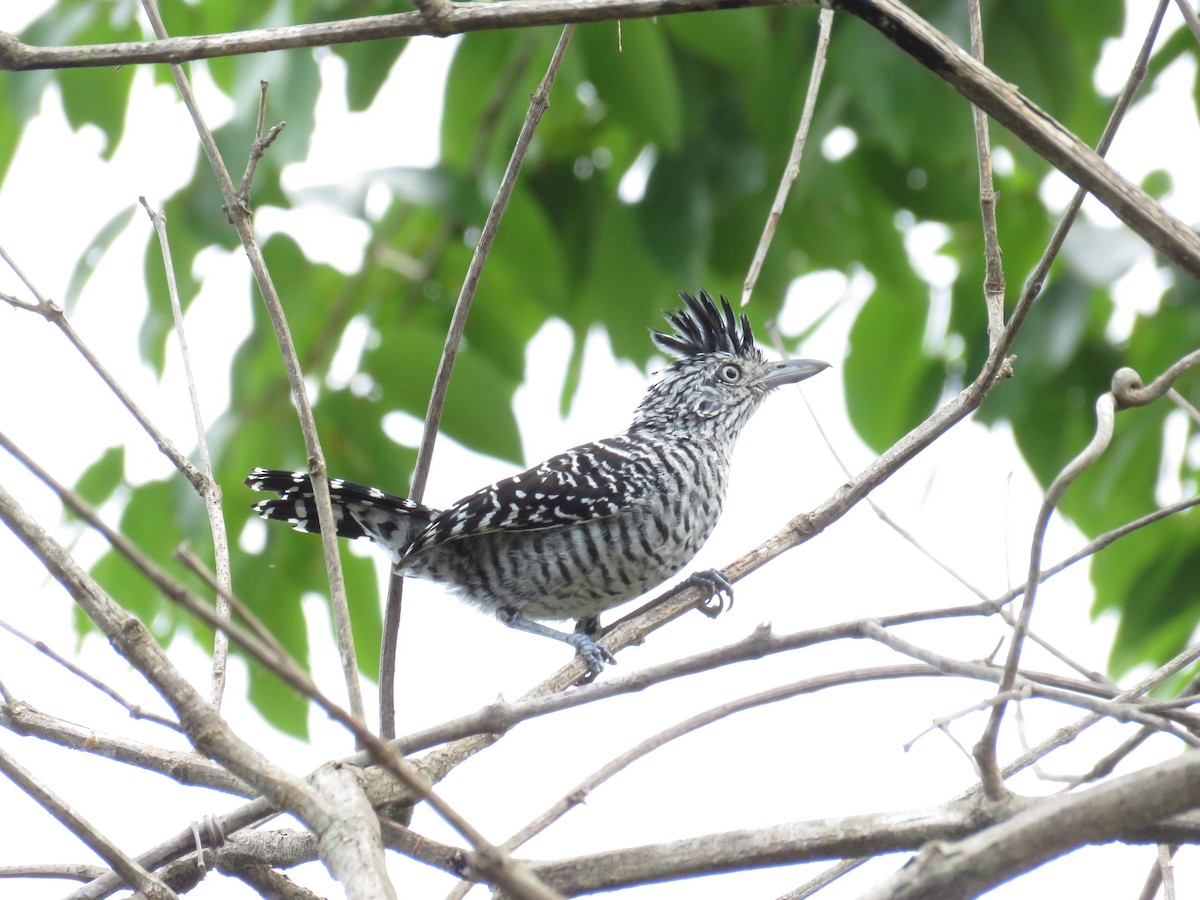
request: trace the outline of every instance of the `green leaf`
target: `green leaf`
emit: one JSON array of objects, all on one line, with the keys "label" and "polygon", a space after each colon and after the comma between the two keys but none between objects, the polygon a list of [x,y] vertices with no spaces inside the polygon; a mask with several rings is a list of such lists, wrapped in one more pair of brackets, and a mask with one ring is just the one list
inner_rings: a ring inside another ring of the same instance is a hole
[{"label": "green leaf", "polygon": [[[142,553],[161,567],[166,568],[174,550],[185,538],[178,519],[173,514],[189,503],[198,505],[203,516],[203,504],[180,478],[147,483],[133,489],[120,521],[120,530]],[[162,597],[151,583],[116,551],[109,550],[92,569],[92,575],[117,602],[147,625],[161,643],[169,643],[181,621],[182,615]],[[111,469],[115,467],[114,454],[111,449],[101,467],[109,469],[105,476],[111,479]],[[179,576],[184,583],[194,585],[194,581],[186,576]],[[98,468],[89,467],[89,476]],[[97,476],[93,480],[105,480]]]},{"label": "green leaf", "polygon": [[[135,65],[113,69],[90,70],[86,69],[63,70],[55,73],[61,89],[64,110],[71,126],[77,130],[87,124],[94,124],[107,136],[101,157],[111,160],[123,135],[129,99],[136,70]],[[117,26],[98,15],[92,22],[73,36],[73,41],[83,44],[136,41],[142,39],[141,31],[133,20]]]},{"label": "green leaf", "polygon": [[525,87],[532,79],[529,68],[539,41],[535,33],[522,33],[507,30],[475,33],[463,36],[455,53],[447,77],[441,139],[442,156],[447,165],[456,169],[463,168],[474,155],[492,144],[493,139],[511,149],[511,137],[518,132],[527,104],[524,100],[528,92],[514,89],[515,83]]},{"label": "green leaf", "polygon": [[405,40],[388,40],[384,41],[367,41],[339,45],[333,48],[334,52],[346,61],[347,69],[346,94],[349,110],[354,111],[366,110],[375,99],[390,73],[393,66],[409,43]]},{"label": "green leaf", "polygon": [[675,276],[677,283],[689,285],[700,281],[703,263],[711,248],[714,209],[702,171],[679,158],[669,157],[657,160],[648,182],[644,201],[636,206],[642,239],[661,267]]},{"label": "green leaf", "polygon": [[98,507],[108,500],[122,481],[124,474],[125,451],[123,445],[117,445],[109,448],[83,472],[73,488],[91,507]]},{"label": "green leaf", "polygon": [[880,453],[927,416],[937,402],[944,379],[943,364],[924,355],[922,348],[928,314],[928,301],[913,289],[902,294],[893,283],[885,283],[878,286],[855,320],[850,333],[850,348],[844,371],[845,390],[850,417],[859,435]]},{"label": "green leaf", "polygon": [[[507,374],[490,358],[468,346],[458,354],[445,404],[442,427],[446,434],[474,449],[513,462],[522,461],[519,433],[511,407],[512,397],[519,383],[518,379]],[[425,416],[431,386],[444,341],[444,328],[413,320],[401,333],[394,332],[386,343],[364,355],[364,368],[375,374],[382,389],[381,401],[389,408],[400,408],[421,419]]]},{"label": "green leaf", "polygon": [[763,48],[769,43],[767,18],[759,11],[730,10],[670,16],[659,21],[660,27],[677,43],[727,71],[740,73],[743,69],[760,67],[764,62]]},{"label": "green leaf", "polygon": [[8,73],[0,72],[0,183],[2,183],[7,172],[23,130],[24,123],[12,104],[4,101],[12,96],[12,76]]},{"label": "green leaf", "polygon": [[[267,544],[263,553],[253,556],[238,552],[234,561],[235,591],[305,672],[309,667],[308,649],[309,644],[301,602],[304,592],[320,589],[326,584],[319,536],[294,534],[285,528],[269,529]],[[307,700],[254,663],[250,668],[250,700],[261,713],[278,728],[299,737],[307,734]]]},{"label": "green leaf", "polygon": [[577,334],[585,335],[589,323],[604,321],[615,355],[644,365],[654,351],[647,334],[647,327],[658,322],[657,309],[673,304],[677,282],[665,272],[648,252],[640,237],[634,209],[616,203],[603,210],[598,224],[592,263],[582,295],[582,302],[573,323]]},{"label": "green leaf", "polygon": [[661,29],[649,20],[580,25],[575,36],[586,63],[586,71],[609,115],[626,126],[643,141],[656,144],[663,152],[674,153],[683,147],[684,127],[682,95],[675,65]]},{"label": "green leaf", "polygon": [[1173,180],[1169,172],[1161,169],[1156,169],[1146,174],[1141,181],[1140,186],[1144,191],[1155,199],[1161,201],[1163,197],[1173,189]]},{"label": "green leaf", "polygon": [[1097,589],[1096,611],[1118,609],[1122,614],[1110,659],[1110,668],[1118,678],[1137,665],[1150,661],[1157,665],[1167,661],[1189,644],[1200,619],[1200,605],[1193,600],[1195,579],[1200,575],[1200,553],[1196,552],[1198,534],[1196,515],[1191,514],[1168,519],[1128,536],[1094,557],[1092,563],[1092,580]]},{"label": "green leaf", "polygon": [[116,214],[105,223],[93,238],[73,269],[64,297],[63,305],[68,315],[73,311],[88,281],[105,254],[116,239],[123,232],[132,219],[136,206],[132,204]]}]

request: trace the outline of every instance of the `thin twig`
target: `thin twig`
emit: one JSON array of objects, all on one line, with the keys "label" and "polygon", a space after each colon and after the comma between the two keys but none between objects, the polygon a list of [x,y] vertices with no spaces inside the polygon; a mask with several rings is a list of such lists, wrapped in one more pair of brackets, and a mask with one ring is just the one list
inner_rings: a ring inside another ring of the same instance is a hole
[{"label": "thin twig", "polygon": [[[1004,766],[1001,773],[1006,779],[1028,767],[1053,751],[1073,741],[1084,731],[1103,718],[1100,714],[1092,713],[1067,726],[1059,729],[1048,739]],[[1200,659],[1200,644],[1192,644],[1134,686],[1110,698],[1115,703],[1123,703],[1146,693],[1174,676]],[[959,800],[973,796],[983,789],[983,784],[977,784],[961,795]]]},{"label": "thin twig", "polygon": [[864,635],[908,656],[926,663],[946,674],[997,681],[1002,686],[997,699],[986,703],[994,709],[1015,697],[1035,696],[1085,708],[1120,721],[1136,721],[1170,734],[1192,747],[1200,747],[1200,738],[1190,731],[1200,724],[1200,718],[1187,713],[1181,718],[1178,712],[1169,712],[1165,715],[1147,709],[1145,704],[1121,694],[1122,700],[1110,699],[1115,690],[1104,691],[1110,697],[1096,697],[1101,687],[1088,684],[1089,691],[1066,690],[1036,681],[1029,675],[1020,671],[1011,678],[1010,686],[1003,687],[1009,677],[1007,667],[999,669],[992,664],[959,660],[939,654],[905,640],[875,622],[869,620],[862,625]]},{"label": "thin twig", "polygon": [[166,436],[159,431],[108,371],[74,330],[61,307],[42,295],[7,252],[0,246],[0,256],[26,286],[35,299],[35,303],[24,302],[5,295],[0,295],[3,300],[16,308],[36,313],[58,328],[72,345],[154,442],[159,449],[188,480],[199,493],[203,490],[204,477],[173,444]]},{"label": "thin twig", "polygon": [[[213,543],[217,580],[227,592],[231,589],[232,580],[227,531],[221,500],[221,490],[215,479],[207,437],[184,327],[184,319],[170,249],[165,217],[162,213],[151,208],[143,196],[138,199],[145,209],[157,234],[161,250],[177,339],[192,410],[198,450],[205,481],[201,495],[205,503]],[[228,643],[224,633],[218,630],[214,634],[210,699],[214,708],[219,710],[224,690],[228,650]],[[229,609],[224,599],[218,596],[217,606],[218,614],[228,617]]]},{"label": "thin twig", "polygon": [[[973,121],[980,179],[980,205],[984,243],[985,275],[983,287],[988,323],[989,352],[993,351],[1004,326],[1005,282],[996,219],[997,194],[993,184],[990,140],[987,114],[979,106],[972,105]],[[982,64],[984,60],[983,35],[979,0],[970,0],[968,5],[970,23],[972,56]]]},{"label": "thin twig", "polygon": [[176,731],[181,730],[177,721],[144,709],[139,705],[130,703],[114,689],[85,671],[41,641],[30,637],[6,622],[0,620],[0,627],[31,646],[79,678],[109,697],[128,712],[131,718],[151,721]]},{"label": "thin twig", "polygon": [[741,301],[742,307],[748,303],[759,276],[792,186],[798,177],[802,158],[822,81],[829,45],[834,12],[831,8],[822,8],[819,15],[819,33],[806,95],[800,121],[783,175],[743,286]]},{"label": "thin twig", "polygon": [[791,891],[781,896],[776,900],[807,900],[825,887],[869,861],[869,856],[860,858],[843,860]]},{"label": "thin twig", "polygon": [[[214,847],[213,837],[217,835],[231,836],[237,831],[253,826],[273,817],[275,811],[272,802],[264,797],[259,797],[230,812],[212,817],[213,829],[204,829],[198,849],[195,834],[190,825],[136,857],[137,861],[149,870],[155,870],[173,861],[188,857],[199,849],[208,850]],[[112,872],[108,872],[91,881],[70,895],[66,900],[101,900],[123,887],[120,878]]]},{"label": "thin twig", "polygon": [[1200,19],[1188,0],[1175,0],[1180,10],[1187,25],[1192,32],[1197,41],[1200,41]]},{"label": "thin twig", "polygon": [[102,875],[110,870],[103,867],[83,864],[30,864],[13,866],[0,866],[0,878],[41,878],[89,881]]},{"label": "thin twig", "polygon": [[[1105,778],[1113,772],[1118,764],[1122,761],[1148,738],[1154,734],[1154,730],[1144,727],[1136,733],[1123,740],[1119,746],[1096,762],[1087,772],[1070,779],[1068,786],[1063,790],[1071,790],[1080,785]],[[1190,706],[1195,704],[1200,687],[1200,676],[1194,676],[1182,690],[1174,702]]]},{"label": "thin twig", "polygon": [[[258,244],[249,210],[242,202],[201,112],[190,84],[180,65],[172,64],[172,77],[194,123],[204,151],[222,193],[224,208],[242,243],[279,344],[305,442],[309,472],[312,479],[328,579],[337,642],[351,713],[362,720],[365,715],[343,573],[336,536],[325,461],[303,375],[281,302]],[[157,38],[164,41],[168,36],[154,0],[141,0]]]},{"label": "thin twig", "polygon": [[1146,880],[1137,900],[1154,900],[1158,896],[1159,888],[1163,888],[1163,900],[1175,900],[1175,896],[1172,857],[1178,849],[1178,845],[1159,845],[1154,864],[1150,868]]},{"label": "thin twig", "polygon": [[[549,95],[574,31],[573,24],[563,29],[546,71],[537,89],[530,97],[530,104],[499,187],[488,213],[456,302],[433,384],[409,495],[417,503],[423,499],[449,383],[472,303],[486,261],[514,188],[534,133],[549,103]],[[387,740],[395,735],[395,666],[402,598],[401,574],[393,573],[389,584],[388,601],[385,610],[380,669],[380,733]]]},{"label": "thin twig", "polygon": [[191,551],[190,547],[185,544],[177,548],[174,554],[175,559],[200,578],[215,592],[226,607],[236,613],[256,637],[275,652],[284,656],[288,655],[286,649],[254,613],[251,609],[227,588],[221,585],[199,558]]},{"label": "thin twig", "polygon": [[[11,71],[172,63],[309,47],[327,46],[428,35],[436,36],[504,28],[525,29],[537,26],[648,18],[714,9],[713,0],[505,0],[487,4],[455,3],[443,22],[417,11],[336,21],[153,41],[61,47],[44,47],[23,43],[11,34],[0,32],[0,71]],[[789,6],[797,0],[721,0],[720,9]]]},{"label": "thin twig", "polygon": [[[1096,429],[1091,441],[1058,475],[1047,490],[1035,522],[1030,548],[1028,574],[1021,609],[1011,638],[1003,677],[998,690],[1002,694],[1011,690],[1015,681],[1025,636],[1029,628],[1040,579],[1042,548],[1050,518],[1068,487],[1106,451],[1114,433],[1116,404],[1111,393],[1107,392],[1096,401]],[[996,745],[1006,705],[1001,703],[993,707],[986,726],[975,751],[985,791],[990,799],[997,800],[1007,796],[996,758]]]}]

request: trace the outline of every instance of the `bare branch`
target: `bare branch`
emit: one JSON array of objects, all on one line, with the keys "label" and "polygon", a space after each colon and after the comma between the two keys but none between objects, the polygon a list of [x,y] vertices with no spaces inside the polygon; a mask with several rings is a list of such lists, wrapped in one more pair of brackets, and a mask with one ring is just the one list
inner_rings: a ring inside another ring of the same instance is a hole
[{"label": "bare branch", "polygon": [[[116,606],[82,570],[26,517],[18,505],[0,487],[0,517],[35,550],[52,574],[60,563],[73,577],[63,581],[70,591],[76,581],[88,589],[87,601],[100,594],[107,617],[98,621],[97,603],[77,600],[112,640],[108,627],[125,628],[124,641],[113,643],[160,691],[179,712],[181,722],[195,746],[259,789],[282,808],[294,812],[319,837],[323,859],[344,883],[360,878],[362,857],[373,844],[371,831],[349,830],[346,821],[325,808],[334,800],[303,782],[284,775],[248,745],[236,743],[224,722],[206,705],[201,712],[191,708],[197,695],[168,664],[166,673],[137,665],[145,659],[125,644],[144,632],[145,626]],[[429,781],[409,762],[376,736],[359,719],[328,699],[288,656],[282,656],[230,620],[220,618],[196,596],[173,581],[124,537],[106,526],[85,503],[16,450],[14,454],[52,488],[71,509],[98,531],[169,599],[201,618],[208,626],[225,629],[233,641],[257,661],[318,704],[331,717],[346,727],[386,770],[429,805],[475,847],[474,867],[519,897],[550,899],[557,896],[533,879],[504,853],[487,842],[483,836],[429,787]],[[391,884],[385,879],[353,896],[390,896]],[[150,659],[161,667],[165,658],[157,644],[147,641],[155,650]],[[178,693],[173,694],[158,685],[167,678]],[[196,732],[197,718],[203,721],[208,730]],[[1,434],[0,441],[14,449]],[[189,704],[177,698],[186,694]]]},{"label": "bare branch", "polygon": [[[450,379],[478,283],[537,126],[549,104],[549,95],[575,28],[569,24],[560,35],[546,72],[537,89],[530,97],[530,104],[499,187],[484,223],[455,306],[434,380],[409,495],[418,504],[423,498]],[[380,671],[380,733],[385,740],[395,736],[395,661],[402,596],[401,575],[393,572],[385,612]]]},{"label": "bare branch", "polygon": [[[272,815],[274,810],[270,801],[263,796],[229,813],[215,817],[212,828],[201,834],[201,848],[206,850],[215,846],[217,835],[232,835],[235,831],[245,828]],[[188,826],[163,842],[138,856],[136,861],[148,869],[156,869],[172,860],[177,860],[196,851],[196,836],[192,827]],[[69,900],[101,900],[120,889],[124,883],[116,873],[109,872],[100,876],[70,895]],[[240,836],[235,835],[229,840],[237,840]],[[195,869],[195,861],[191,860],[190,865]],[[315,835],[310,837],[315,845]]]},{"label": "bare branch", "polygon": [[50,864],[38,865],[29,865],[0,866],[0,879],[11,878],[30,878],[63,879],[83,881],[88,881],[98,877],[108,871],[102,867],[82,864]]},{"label": "bare branch", "polygon": [[[1028,767],[1054,750],[1071,742],[1081,733],[1104,717],[1093,712],[1068,726],[1060,728],[1049,738],[1006,765],[1002,771],[1003,777],[1007,778]],[[1122,703],[1147,692],[1168,680],[1200,659],[1200,644],[1193,644],[1129,689],[1110,698],[1115,702]],[[972,797],[984,787],[980,784],[973,787],[963,794],[961,798]]]},{"label": "bare branch", "polygon": [[[972,105],[973,120],[980,177],[980,204],[984,242],[985,278],[983,287],[988,323],[989,352],[993,352],[1003,330],[1004,319],[1005,282],[996,221],[996,208],[997,194],[993,185],[990,138],[986,113],[977,106]],[[982,64],[984,60],[984,48],[979,0],[970,0],[968,6],[970,23],[972,56]]]},{"label": "bare branch", "polygon": [[[1105,452],[1111,441],[1115,425],[1115,414],[1118,409],[1144,405],[1165,395],[1177,378],[1186,371],[1200,364],[1200,351],[1194,351],[1173,364],[1149,386],[1142,387],[1140,376],[1131,368],[1122,368],[1113,376],[1112,390],[1096,400],[1097,428],[1090,442],[1058,475],[1047,490],[1034,527],[1024,600],[1008,653],[1005,676],[1000,685],[1001,693],[1011,690],[1018,666],[1024,638],[1029,626],[1040,577],[1042,544],[1049,519],[1068,487]],[[1004,710],[1004,703],[994,706],[988,724],[976,748],[976,758],[981,767],[986,792],[994,799],[1001,797],[1006,791],[1000,778],[995,755],[995,747]]]},{"label": "bare branch", "polygon": [[201,786],[241,796],[253,796],[253,790],[222,767],[195,753],[170,750],[99,731],[49,715],[21,700],[0,705],[0,725],[17,734],[31,736],[65,747],[83,751],[101,757],[136,766],[144,771],[162,774],[181,784]]},{"label": "bare branch", "polygon": [[[1176,811],[1185,810],[1200,797],[1200,756],[1187,754],[1180,758],[1073,796],[1033,800],[1015,797],[1008,805],[951,803],[938,807],[788,823],[751,830],[731,831],[541,863],[531,862],[530,867],[548,882],[572,893],[586,893],[684,877],[849,856],[861,857],[927,847],[918,857],[885,883],[864,895],[872,900],[917,897],[944,900],[977,896],[983,889],[970,892],[958,888],[958,880],[929,881],[943,892],[930,888],[925,893],[885,892],[917,876],[937,876],[937,862],[966,882],[987,880],[987,887],[1002,881],[996,870],[1005,867],[1009,878],[1079,845],[1119,840],[1131,843],[1159,843],[1166,835],[1197,834],[1198,820],[1192,815],[1166,819]],[[1123,801],[1136,806],[1127,820],[1121,813]],[[1172,786],[1185,790],[1186,797],[1171,796]],[[1147,797],[1140,796],[1143,786],[1151,790]],[[1065,816],[1056,829],[1054,817]]]},{"label": "bare branch", "polygon": [[447,16],[429,18],[421,11],[216,35],[170,38],[165,40],[70,47],[40,47],[23,43],[10,34],[0,32],[0,71],[116,66],[155,63],[180,63],[200,59],[427,35],[441,36],[474,31],[644,18],[708,10],[771,6],[808,5],[815,0],[503,0],[489,4],[447,3],[451,10]]},{"label": "bare branch", "polygon": [[286,125],[286,122],[277,123],[264,135],[264,129],[269,83],[263,79],[260,83],[260,100],[255,137],[244,173],[237,193],[242,209],[251,210],[251,188],[253,177],[259,163],[265,155],[266,151],[275,141]]},{"label": "bare branch", "polygon": [[1200,757],[1192,753],[1183,756],[1107,782],[1077,794],[1057,795],[1053,801],[1035,804],[997,825],[958,842],[927,849],[892,876],[864,895],[864,900],[952,900],[977,896],[990,888],[1080,846],[1130,839],[1130,834],[1200,804]]},{"label": "bare branch", "polygon": [[[215,479],[205,428],[184,328],[183,314],[170,249],[165,217],[161,212],[152,209],[142,196],[140,200],[152,223],[160,244],[173,318],[193,415],[196,436],[204,477],[204,484],[200,492],[205,504],[212,536],[218,581],[228,590],[231,586],[231,571],[227,530],[221,502],[221,490]],[[214,634],[213,660],[210,697],[214,708],[219,709],[224,691],[228,646],[224,633],[218,630]],[[220,596],[217,603],[218,614],[228,617],[230,609]]]}]

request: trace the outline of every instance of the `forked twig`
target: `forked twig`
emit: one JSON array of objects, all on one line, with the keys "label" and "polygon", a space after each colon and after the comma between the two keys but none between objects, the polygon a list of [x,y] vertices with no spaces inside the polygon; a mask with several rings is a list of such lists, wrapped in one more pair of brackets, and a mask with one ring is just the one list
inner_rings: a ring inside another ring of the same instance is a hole
[{"label": "forked twig", "polygon": [[19,300],[6,294],[0,294],[0,299],[16,308],[35,313],[55,325],[150,437],[159,449],[188,480],[199,493],[203,491],[204,477],[161,431],[157,429],[147,416],[119,384],[74,330],[61,307],[43,295],[4,249],[0,246],[0,257],[27,287],[35,299],[32,303]]}]

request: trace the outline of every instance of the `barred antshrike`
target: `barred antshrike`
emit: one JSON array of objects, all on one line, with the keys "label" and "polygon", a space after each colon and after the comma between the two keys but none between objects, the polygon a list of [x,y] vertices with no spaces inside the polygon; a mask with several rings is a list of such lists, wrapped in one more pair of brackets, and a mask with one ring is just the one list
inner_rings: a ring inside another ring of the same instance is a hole
[{"label": "barred antshrike", "polygon": [[[375,489],[331,478],[330,487],[338,535],[349,538],[368,537],[381,546],[401,573],[442,581],[460,596],[517,629],[558,639],[574,646],[595,675],[613,656],[596,642],[599,614],[652,588],[685,567],[710,535],[722,510],[733,446],[744,425],[772,389],[808,378],[829,366],[820,360],[767,361],[755,344],[748,317],[737,317],[723,296],[719,307],[706,292],[698,298],[680,293],[687,309],[664,313],[674,333],[650,332],[655,346],[676,359],[647,391],[625,433],[570,449],[524,472],[478,490],[442,511]],[[256,468],[246,479],[247,486],[281,495],[252,506],[262,518],[288,521],[297,531],[320,532],[308,474]],[[732,585],[722,573],[713,569],[690,577],[710,590],[719,613],[723,594],[732,600]],[[533,620],[580,619],[574,634],[555,630]]]}]

